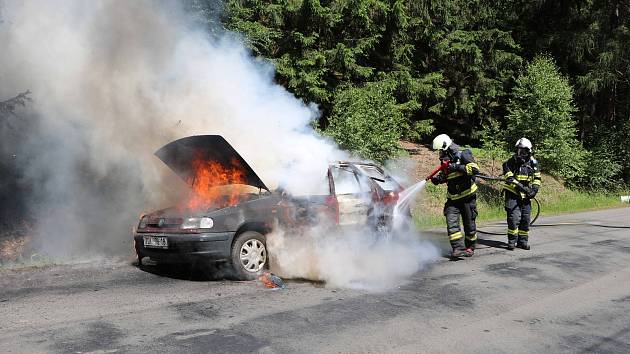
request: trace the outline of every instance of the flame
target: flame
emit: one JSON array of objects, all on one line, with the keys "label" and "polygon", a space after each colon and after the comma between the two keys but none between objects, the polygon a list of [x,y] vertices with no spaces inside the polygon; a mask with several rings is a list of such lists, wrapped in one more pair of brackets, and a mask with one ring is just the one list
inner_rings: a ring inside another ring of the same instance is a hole
[{"label": "flame", "polygon": [[217,207],[221,208],[237,204],[239,201],[239,196],[246,190],[244,169],[236,160],[232,160],[230,166],[226,167],[215,161],[208,161],[198,157],[193,163],[193,175],[188,182],[192,186],[193,192],[192,196],[187,202],[185,206],[189,209],[197,210],[202,208]]}]

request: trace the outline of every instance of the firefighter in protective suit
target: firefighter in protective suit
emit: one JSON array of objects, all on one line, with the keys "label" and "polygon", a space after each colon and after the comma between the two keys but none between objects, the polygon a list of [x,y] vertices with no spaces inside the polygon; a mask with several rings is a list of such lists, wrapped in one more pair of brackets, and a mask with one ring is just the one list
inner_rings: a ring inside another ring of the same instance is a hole
[{"label": "firefighter in protective suit", "polygon": [[[454,144],[448,135],[442,134],[433,139],[432,149],[439,151],[441,163],[448,160],[449,164],[446,171],[441,171],[430,180],[435,185],[443,183],[447,183],[447,200],[444,207],[444,214],[446,218],[447,229],[453,257],[469,257],[473,255],[477,239],[475,221],[477,216],[475,175],[479,174],[479,169],[470,150],[460,150],[458,145]],[[464,229],[464,234],[462,234],[460,227],[460,215]]]},{"label": "firefighter in protective suit", "polygon": [[535,197],[541,184],[541,175],[537,161],[532,157],[532,143],[526,138],[520,138],[515,145],[516,151],[514,155],[503,164],[503,171],[505,182],[502,187],[505,198],[505,208],[507,215],[507,220],[508,228],[507,232],[508,242],[508,250],[514,250],[515,246],[526,250],[530,250],[529,239],[529,230],[531,214],[531,199]]}]

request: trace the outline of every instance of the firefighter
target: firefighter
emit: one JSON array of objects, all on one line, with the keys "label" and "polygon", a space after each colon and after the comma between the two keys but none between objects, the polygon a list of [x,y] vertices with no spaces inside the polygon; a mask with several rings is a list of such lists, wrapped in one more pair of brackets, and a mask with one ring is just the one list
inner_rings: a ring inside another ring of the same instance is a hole
[{"label": "firefighter", "polygon": [[[475,175],[479,174],[479,169],[470,150],[460,150],[458,145],[454,144],[450,137],[445,134],[440,134],[433,141],[432,148],[439,151],[439,157],[442,163],[447,162],[449,166],[444,170],[440,171],[437,175],[431,178],[431,182],[436,185],[443,183],[447,183],[447,200],[444,207],[444,214],[446,218],[448,236],[452,249],[452,257],[469,257],[473,255],[477,239],[475,221],[477,216]],[[460,215],[464,229],[464,234],[462,234],[460,227]]]},{"label": "firefighter", "polygon": [[529,239],[529,231],[531,212],[531,199],[535,197],[541,184],[541,175],[537,160],[532,157],[532,143],[526,138],[520,138],[515,145],[516,150],[514,155],[503,163],[503,173],[505,181],[501,189],[505,195],[505,206],[508,227],[507,231],[508,243],[508,250],[514,250],[515,247],[519,247],[525,250],[530,250]]}]

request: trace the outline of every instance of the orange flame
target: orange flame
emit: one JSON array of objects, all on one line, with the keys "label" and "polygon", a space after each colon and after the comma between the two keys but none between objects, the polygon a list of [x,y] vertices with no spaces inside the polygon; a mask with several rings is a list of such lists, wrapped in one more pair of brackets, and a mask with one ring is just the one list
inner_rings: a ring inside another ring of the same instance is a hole
[{"label": "orange flame", "polygon": [[213,207],[217,207],[221,208],[237,204],[239,201],[239,195],[243,193],[246,188],[245,183],[246,179],[243,169],[236,160],[231,160],[231,166],[226,167],[215,161],[207,161],[203,159],[196,159],[193,163],[193,168],[194,174],[188,182],[192,185],[193,193],[185,206],[189,209],[197,209]]}]

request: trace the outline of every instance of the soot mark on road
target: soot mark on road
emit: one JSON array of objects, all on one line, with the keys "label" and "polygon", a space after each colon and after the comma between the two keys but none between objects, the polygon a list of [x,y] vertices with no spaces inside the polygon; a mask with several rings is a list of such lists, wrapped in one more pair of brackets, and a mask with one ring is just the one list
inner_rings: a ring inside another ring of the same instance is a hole
[{"label": "soot mark on road", "polygon": [[609,239],[593,242],[591,242],[591,245],[596,246],[601,246],[605,247],[607,252],[613,251],[617,252],[626,253],[630,253],[630,247],[625,241],[617,239]]},{"label": "soot mark on road", "polygon": [[206,320],[212,318],[216,318],[218,315],[218,311],[215,305],[208,300],[202,300],[204,301],[182,303],[171,305],[170,308],[180,315],[183,320],[193,321],[200,320]]},{"label": "soot mark on road", "polygon": [[[159,282],[165,282],[161,279],[159,280],[148,278],[144,273],[128,274],[125,278],[120,278],[100,281],[89,279],[94,276],[87,277],[82,280],[69,284],[60,280],[56,280],[57,283],[62,283],[62,285],[42,283],[42,282],[23,287],[16,289],[6,288],[0,291],[0,297],[5,297],[15,299],[22,299],[30,296],[47,295],[53,296],[60,295],[69,295],[97,291],[114,287],[121,288],[153,284]],[[51,281],[50,279],[45,281]]]},{"label": "soot mark on road", "polygon": [[114,348],[123,336],[123,332],[113,324],[108,322],[92,322],[83,327],[86,330],[70,335],[63,329],[56,330],[49,334],[49,340],[53,343],[52,348],[56,351],[66,353],[87,352],[99,350],[108,350]]},{"label": "soot mark on road", "polygon": [[613,302],[620,303],[630,303],[630,295],[617,299],[612,300]]},{"label": "soot mark on road", "polygon": [[578,352],[592,353],[630,353],[630,318],[626,315],[630,310],[630,295],[612,299],[606,304],[602,304],[597,308],[591,310],[584,314],[567,318],[563,324],[574,327],[568,331],[569,334],[562,337],[565,346],[573,349]]},{"label": "soot mark on road", "polygon": [[497,276],[510,278],[515,277],[525,280],[535,282],[548,282],[553,280],[552,278],[545,275],[542,270],[536,267],[529,267],[517,262],[505,262],[503,263],[497,263],[486,266],[484,272]]},{"label": "soot mark on road", "polygon": [[[470,295],[456,283],[443,284],[431,281],[420,290],[416,289],[410,290],[401,290],[379,295],[365,295],[349,299],[332,299],[324,303],[299,309],[261,316],[233,326],[234,331],[245,333],[261,338],[267,339],[277,345],[282,345],[283,339],[289,337],[293,338],[308,335],[328,335],[349,328],[365,326],[389,320],[416,310],[431,311],[442,308],[461,309],[475,306],[474,298]],[[278,348],[284,350],[289,350],[292,348]]]},{"label": "soot mark on road", "polygon": [[134,353],[200,353],[251,353],[260,352],[264,347],[268,346],[268,341],[260,339],[248,334],[230,330],[212,329],[195,329],[193,330],[176,332],[160,337],[154,339],[150,342],[142,345],[127,346],[118,348],[123,353],[129,352]]},{"label": "soot mark on road", "polygon": [[591,353],[602,353],[623,354],[630,353],[630,328],[626,328],[609,336],[605,336],[593,335],[592,332],[582,332],[563,337],[564,345],[578,352]]},{"label": "soot mark on road", "polygon": [[523,263],[536,264],[545,264],[555,266],[566,272],[585,274],[586,273],[593,273],[599,271],[604,266],[593,257],[590,257],[586,255],[578,254],[570,252],[559,252],[520,258],[519,261]]},{"label": "soot mark on road", "polygon": [[604,240],[593,242],[591,242],[591,245],[600,246],[613,246],[617,245],[618,241],[619,240],[613,239],[606,239],[608,240]]}]

